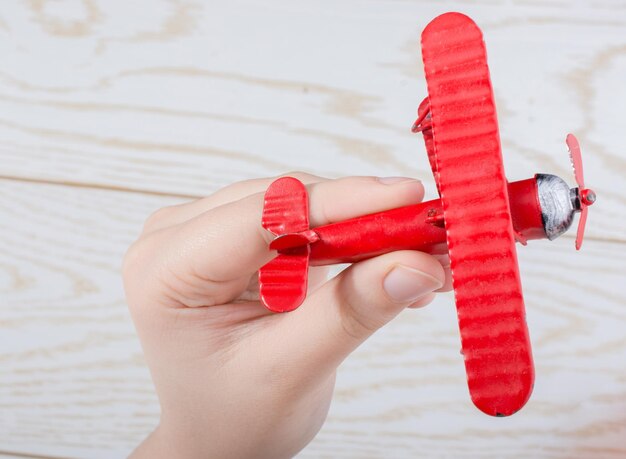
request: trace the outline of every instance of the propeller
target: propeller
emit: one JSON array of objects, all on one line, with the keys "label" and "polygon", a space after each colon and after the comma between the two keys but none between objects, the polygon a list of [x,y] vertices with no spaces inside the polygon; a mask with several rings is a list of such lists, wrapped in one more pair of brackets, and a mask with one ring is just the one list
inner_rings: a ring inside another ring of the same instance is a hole
[{"label": "propeller", "polygon": [[577,195],[581,214],[578,227],[575,245],[577,250],[581,249],[586,223],[588,210],[588,206],[592,205],[596,200],[596,195],[593,190],[585,188],[584,183],[583,168],[581,150],[578,141],[574,135],[570,133],[566,136],[566,141],[569,151],[576,182],[578,186]]}]

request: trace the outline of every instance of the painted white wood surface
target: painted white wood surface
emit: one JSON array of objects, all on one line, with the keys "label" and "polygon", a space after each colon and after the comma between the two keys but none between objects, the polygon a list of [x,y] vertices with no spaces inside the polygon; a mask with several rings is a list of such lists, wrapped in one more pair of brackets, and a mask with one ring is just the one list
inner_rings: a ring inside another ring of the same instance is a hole
[{"label": "painted white wood surface", "polygon": [[420,176],[433,189],[421,140],[407,132],[425,90],[419,54],[419,32],[433,16],[450,9],[468,12],[484,29],[497,99],[507,173],[512,181],[545,171],[572,180],[563,136],[573,130],[583,144],[586,179],[600,195],[589,221],[589,236],[582,253],[574,253],[571,235],[552,243],[538,242],[519,250],[537,371],[535,394],[525,409],[509,419],[491,419],[474,410],[467,396],[451,295],[443,295],[427,310],[406,312],[355,353],[342,367],[328,423],[300,457],[626,457],[626,318],[624,280],[626,157],[623,151],[626,61],[626,3],[617,0],[592,2],[534,1],[427,2],[423,1],[319,2],[54,1],[0,2],[0,374],[0,455],[58,457],[122,457],[156,424],[158,406],[124,302],[119,272],[120,258],[149,213],[159,207],[209,193],[232,181],[301,169],[328,176],[363,174]]}]

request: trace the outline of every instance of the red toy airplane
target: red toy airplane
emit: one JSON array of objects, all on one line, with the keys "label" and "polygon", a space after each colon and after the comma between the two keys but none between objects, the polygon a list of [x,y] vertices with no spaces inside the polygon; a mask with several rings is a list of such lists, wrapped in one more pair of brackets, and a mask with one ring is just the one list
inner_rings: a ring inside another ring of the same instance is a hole
[{"label": "red toy airplane", "polygon": [[593,191],[584,187],[581,153],[576,139],[571,133],[566,138],[578,187],[571,189],[561,178],[541,173],[530,179],[508,183],[504,174],[494,100],[481,30],[471,19],[459,13],[446,13],[434,19],[422,32],[422,51],[429,96],[420,104],[413,132],[422,132],[441,199],[360,217],[315,228],[309,228],[307,189],[297,179],[286,177],[276,180],[266,192],[262,226],[277,236],[268,247],[279,254],[259,271],[261,301],[273,312],[286,312],[297,308],[306,296],[308,266],[353,262],[396,250],[417,250],[435,254],[449,253],[464,358],[471,397],[477,408],[490,415],[506,416],[517,412],[528,400],[533,386],[534,372],[517,261],[515,243],[540,238],[554,239],[570,228],[575,212],[581,212],[575,248],[581,247],[588,208],[596,200]]}]

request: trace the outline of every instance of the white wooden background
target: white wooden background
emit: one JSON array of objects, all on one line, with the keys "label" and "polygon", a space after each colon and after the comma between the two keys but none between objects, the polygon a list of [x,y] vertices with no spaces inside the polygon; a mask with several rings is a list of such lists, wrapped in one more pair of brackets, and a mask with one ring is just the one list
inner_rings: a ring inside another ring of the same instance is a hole
[{"label": "white wooden background", "polygon": [[518,248],[538,376],[533,397],[524,410],[508,419],[491,419],[474,409],[467,395],[452,296],[446,293],[426,310],[407,311],[355,353],[341,368],[330,416],[319,436],[301,453],[301,458],[442,457],[626,458],[626,381],[625,210],[626,4],[623,0],[415,1],[208,1],[2,0],[0,12],[0,457],[112,458],[125,456],[157,423],[158,406],[124,300],[119,271],[122,256],[148,214],[159,207],[208,194],[233,181],[301,169],[321,175],[408,175],[420,177],[435,194],[421,139],[408,131],[425,90],[419,52],[419,32],[433,16],[452,9],[469,13],[484,29],[497,101],[508,178],[518,180],[539,172],[555,173],[573,182],[563,137],[574,131],[583,145],[586,179],[600,197],[591,211],[584,250],[576,254],[571,233],[556,242],[540,241]]}]

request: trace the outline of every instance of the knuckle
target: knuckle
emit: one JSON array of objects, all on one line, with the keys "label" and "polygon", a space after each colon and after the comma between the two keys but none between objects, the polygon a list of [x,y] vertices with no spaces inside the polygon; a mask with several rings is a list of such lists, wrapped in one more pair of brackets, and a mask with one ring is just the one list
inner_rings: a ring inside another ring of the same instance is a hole
[{"label": "knuckle", "polygon": [[140,237],[129,246],[123,257],[122,264],[122,278],[134,281],[138,279],[140,275],[143,280],[148,274],[153,275],[157,272],[160,264],[158,259],[163,250],[158,250],[164,246],[164,239],[158,234],[152,234]]},{"label": "knuckle", "polygon": [[171,214],[172,210],[172,206],[169,206],[158,209],[150,214],[144,223],[142,232],[143,234],[151,232],[163,226],[164,222],[168,219]]},{"label": "knuckle", "polygon": [[124,279],[133,280],[137,278],[139,274],[146,275],[144,274],[155,272],[157,264],[155,258],[159,251],[154,249],[163,244],[162,239],[152,235],[142,236],[130,245],[123,257],[122,264],[122,275]]},{"label": "knuckle", "polygon": [[147,236],[142,236],[127,249],[122,262],[122,279],[127,302],[129,309],[135,313],[145,310],[151,310],[151,304],[156,298],[158,303],[167,304],[179,303],[174,298],[175,291],[170,288],[170,284],[176,284],[181,276],[174,276],[168,264],[164,260],[162,253],[158,248],[163,246],[163,238],[157,232]]},{"label": "knuckle", "polygon": [[139,302],[135,300],[138,296],[138,285],[144,284],[139,278],[139,274],[144,272],[143,268],[147,262],[146,257],[145,245],[143,240],[139,239],[128,248],[122,260],[122,279],[128,305],[132,309]]},{"label": "knuckle", "polygon": [[141,260],[141,250],[140,248],[141,240],[138,240],[131,244],[124,255],[122,262],[122,276],[124,280],[129,279],[134,271],[135,272]]}]

